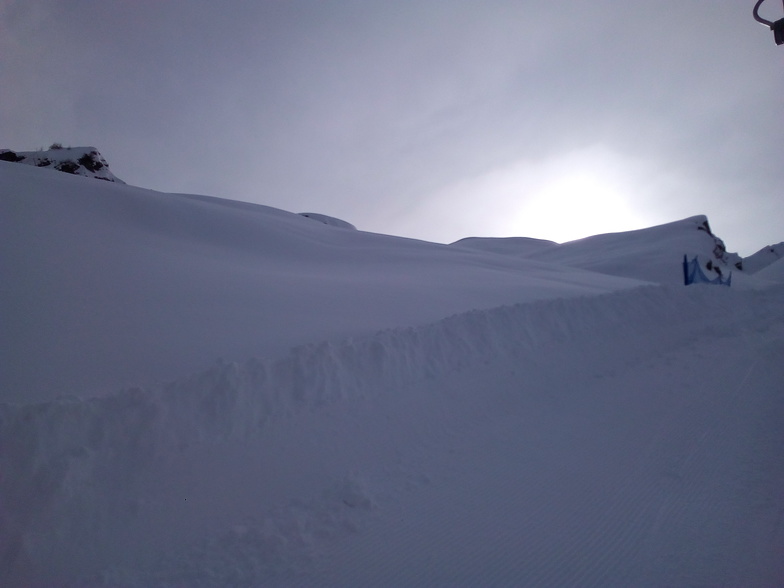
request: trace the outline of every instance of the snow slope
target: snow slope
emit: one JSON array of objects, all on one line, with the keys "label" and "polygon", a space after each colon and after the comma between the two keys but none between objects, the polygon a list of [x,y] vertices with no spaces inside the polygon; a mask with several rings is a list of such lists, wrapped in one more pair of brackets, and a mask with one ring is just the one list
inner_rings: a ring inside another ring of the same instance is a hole
[{"label": "snow slope", "polygon": [[346,586],[779,586],[784,584],[784,440],[780,433],[784,410],[784,285],[775,282],[777,262],[749,288],[672,285],[664,260],[674,252],[703,254],[707,234],[693,218],[650,230],[540,249],[588,266],[588,247],[622,275],[634,268],[632,253],[648,255],[647,274],[657,285],[513,255],[508,245],[472,243],[445,246],[372,234],[264,207],[199,196],[163,194],[0,162],[0,306],[3,310],[0,421],[0,585],[29,588],[111,588]]},{"label": "snow slope", "polygon": [[784,282],[784,258],[769,264],[764,267],[755,274],[755,277],[776,282]]},{"label": "snow slope", "polygon": [[548,586],[777,586],[784,580],[784,506],[780,492],[784,479],[781,382],[784,375],[784,289],[734,293],[731,289],[651,287],[595,297],[537,302],[456,315],[428,326],[387,331],[365,338],[299,348],[281,360],[225,364],[157,389],[133,390],[93,400],[70,400],[1,409],[3,491],[2,551],[13,581],[34,578],[43,586],[424,586],[525,585]]},{"label": "snow slope", "polygon": [[197,370],[220,357],[232,360],[286,353],[291,346],[329,338],[371,333],[381,328],[422,324],[462,311],[557,296],[579,296],[638,286],[637,282],[549,264],[336,227],[273,208],[201,196],[165,194],[0,161],[0,195],[5,213],[0,218],[0,251],[9,252],[0,259],[0,307],[7,309],[2,355],[10,360],[0,374],[0,400],[19,402],[50,399],[59,394],[86,396],[114,391],[121,385],[147,384]]},{"label": "snow slope", "polygon": [[784,258],[784,242],[774,245],[765,247],[743,260],[744,270],[752,274],[756,273],[783,258]]}]

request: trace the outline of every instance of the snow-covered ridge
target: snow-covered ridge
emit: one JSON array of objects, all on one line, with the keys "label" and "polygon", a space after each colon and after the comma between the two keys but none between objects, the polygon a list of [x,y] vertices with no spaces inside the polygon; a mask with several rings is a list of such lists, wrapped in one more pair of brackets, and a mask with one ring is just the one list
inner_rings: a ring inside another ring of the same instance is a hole
[{"label": "snow-covered ridge", "polygon": [[547,240],[523,237],[492,238],[468,237],[452,243],[453,246],[463,247],[492,252],[506,254],[522,256],[527,256],[539,251],[558,246],[556,242]]},{"label": "snow-covered ridge", "polygon": [[109,165],[96,148],[91,146],[81,147],[63,147],[58,144],[53,144],[48,150],[30,151],[21,151],[17,152],[7,149],[0,149],[0,161],[16,162],[43,168],[48,168],[67,173],[124,184],[124,182],[115,176],[109,169]]},{"label": "snow-covered ridge", "polygon": [[752,255],[743,259],[743,264],[744,270],[752,274],[756,273],[765,268],[784,258],[784,241],[777,244],[765,247],[761,249]]},{"label": "snow-covered ridge", "polygon": [[745,269],[744,262],[738,254],[728,252],[724,242],[711,231],[707,216],[697,215],[685,219],[639,230],[597,235],[561,244],[546,241],[517,238],[498,239],[476,238],[463,239],[451,245],[456,246],[495,252],[613,275],[635,278],[665,284],[676,284],[682,282],[680,267],[674,260],[680,260],[684,254],[691,258],[698,257],[707,276],[715,276],[720,273],[726,277],[731,272]]},{"label": "snow-covered ridge", "polygon": [[341,228],[356,230],[356,227],[352,224],[340,219],[322,214],[318,213],[312,213],[308,212],[306,213],[298,213],[302,216],[316,221],[326,225]]},{"label": "snow-covered ridge", "polygon": [[[340,401],[388,393],[412,382],[472,368],[507,357],[529,366],[550,365],[555,357],[583,365],[599,364],[607,342],[624,340],[623,355],[613,361],[638,360],[651,351],[651,342],[663,351],[685,345],[708,327],[713,337],[744,323],[752,314],[777,308],[765,302],[781,292],[758,293],[753,301],[726,289],[645,287],[626,292],[567,300],[553,300],[458,314],[425,327],[387,330],[370,337],[300,347],[281,360],[252,359],[242,364],[219,363],[205,372],[153,389],[132,389],[107,397],[84,400],[69,398],[33,405],[0,405],[0,496],[4,497],[0,512],[0,556],[11,569],[24,565],[40,566],[55,552],[63,562],[87,562],[91,553],[100,553],[103,538],[121,536],[120,530],[145,507],[137,502],[138,484],[153,462],[172,460],[195,443],[214,444],[255,437],[270,423],[296,411]],[[630,329],[647,334],[644,339],[627,337]],[[46,567],[56,572],[59,565],[48,560]],[[124,550],[138,549],[139,545],[125,545]]]}]

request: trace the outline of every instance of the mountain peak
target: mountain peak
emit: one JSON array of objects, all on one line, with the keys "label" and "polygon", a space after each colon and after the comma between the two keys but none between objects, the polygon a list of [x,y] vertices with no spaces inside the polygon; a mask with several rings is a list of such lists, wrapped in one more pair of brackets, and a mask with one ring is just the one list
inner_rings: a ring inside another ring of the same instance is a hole
[{"label": "mountain peak", "polygon": [[76,147],[64,147],[56,142],[46,150],[16,152],[8,149],[0,149],[0,161],[16,162],[34,166],[54,169],[62,172],[124,184],[124,182],[112,174],[106,161],[94,146]]}]

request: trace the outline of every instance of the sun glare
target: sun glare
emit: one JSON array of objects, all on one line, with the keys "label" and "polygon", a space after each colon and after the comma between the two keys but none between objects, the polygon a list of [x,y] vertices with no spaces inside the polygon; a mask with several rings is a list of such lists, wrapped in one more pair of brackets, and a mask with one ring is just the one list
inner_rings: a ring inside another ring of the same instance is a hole
[{"label": "sun glare", "polygon": [[622,231],[641,227],[645,224],[632,210],[628,201],[630,186],[626,191],[616,174],[609,174],[600,169],[569,171],[545,181],[539,186],[521,195],[510,229],[524,236],[549,239],[562,242],[602,233]]},{"label": "sun glare", "polygon": [[467,178],[443,188],[436,193],[425,196],[416,208],[397,220],[396,227],[402,234],[435,241],[450,242],[469,236],[498,237],[530,237],[563,242],[603,233],[626,231],[647,226],[645,217],[636,211],[633,203],[645,190],[645,183],[651,174],[643,163],[617,153],[600,145],[537,161],[522,160],[476,177]]}]

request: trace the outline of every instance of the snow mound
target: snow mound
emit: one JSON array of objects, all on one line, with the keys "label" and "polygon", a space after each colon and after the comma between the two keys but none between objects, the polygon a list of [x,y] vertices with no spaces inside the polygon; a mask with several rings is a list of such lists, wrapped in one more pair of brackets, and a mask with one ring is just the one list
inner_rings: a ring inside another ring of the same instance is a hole
[{"label": "snow mound", "polygon": [[70,174],[99,179],[122,184],[125,184],[111,172],[108,164],[95,147],[63,147],[54,145],[47,150],[15,152],[7,149],[0,150],[0,161],[14,162],[44,168],[53,169]]},{"label": "snow mound", "polygon": [[315,213],[298,213],[304,217],[309,218],[327,225],[335,227],[356,230],[356,227],[350,223],[336,218],[321,214]]}]

